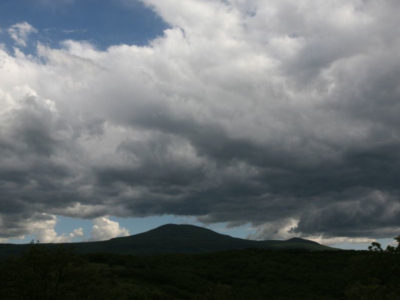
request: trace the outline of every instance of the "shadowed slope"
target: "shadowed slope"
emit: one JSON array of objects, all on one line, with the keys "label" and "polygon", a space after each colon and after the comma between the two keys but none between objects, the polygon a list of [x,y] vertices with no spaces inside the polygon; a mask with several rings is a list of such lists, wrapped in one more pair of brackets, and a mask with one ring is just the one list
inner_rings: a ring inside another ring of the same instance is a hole
[{"label": "shadowed slope", "polygon": [[[203,253],[229,250],[253,248],[279,250],[300,249],[314,251],[335,250],[335,249],[307,240],[296,238],[285,241],[258,241],[235,238],[228,235],[220,234],[208,229],[191,225],[182,225],[168,224],[143,233],[126,237],[120,237],[105,241],[75,243],[63,244],[42,244],[38,246],[53,248],[61,245],[72,248],[79,253],[92,253],[99,252],[121,254],[145,254],[188,253]],[[20,245],[4,244],[0,246],[0,256],[8,256],[11,254],[19,254],[30,245]]]}]

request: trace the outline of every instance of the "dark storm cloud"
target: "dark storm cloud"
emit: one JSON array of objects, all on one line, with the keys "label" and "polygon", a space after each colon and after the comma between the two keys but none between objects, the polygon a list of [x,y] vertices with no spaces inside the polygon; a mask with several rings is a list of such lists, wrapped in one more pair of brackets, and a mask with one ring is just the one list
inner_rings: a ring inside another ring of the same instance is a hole
[{"label": "dark storm cloud", "polygon": [[172,0],[147,1],[170,25],[164,36],[152,42],[148,47],[114,46],[102,52],[85,43],[68,41],[62,49],[38,48],[44,62],[2,53],[4,64],[16,74],[8,77],[1,73],[0,97],[5,104],[0,116],[2,127],[0,134],[0,202],[3,238],[28,232],[27,224],[53,224],[52,214],[90,218],[107,215],[138,216],[170,214],[195,216],[204,222],[229,222],[232,226],[249,222],[259,228],[258,238],[285,237],[289,234],[331,237],[383,237],[396,235],[400,227],[400,136],[399,117],[400,39],[396,33],[398,3],[391,1],[325,1],[303,0],[295,4],[291,1],[206,1],[188,0],[188,6],[174,7]]},{"label": "dark storm cloud", "polygon": [[[171,160],[166,149],[162,145],[162,139],[157,139],[146,146],[134,144],[130,147],[126,144],[121,146],[126,151],[134,153],[142,164],[139,168],[103,169],[98,174],[101,185],[122,182],[130,186],[141,186],[147,189],[136,202],[133,196],[127,208],[142,215],[163,213],[201,216],[208,215],[201,220],[208,222],[252,222],[257,224],[282,218],[297,217],[300,221],[297,230],[303,234],[321,234],[336,236],[377,236],[387,234],[387,229],[399,226],[397,213],[393,213],[390,218],[383,212],[384,208],[397,209],[398,181],[400,177],[400,143],[392,140],[378,145],[369,145],[360,149],[339,147],[330,150],[336,153],[337,159],[329,161],[315,157],[304,164],[302,154],[294,149],[280,149],[275,145],[260,145],[244,139],[230,139],[219,127],[197,125],[189,122],[174,126],[168,126],[164,121],[158,130],[187,139],[203,160],[201,166],[183,167],[179,160]],[[156,128],[157,121],[151,124],[152,131]],[[379,195],[382,199],[375,199]],[[305,140],[304,147],[308,146]]]},{"label": "dark storm cloud", "polygon": [[76,175],[72,161],[64,160],[65,151],[71,148],[68,144],[70,140],[63,130],[62,122],[52,110],[51,103],[33,94],[30,89],[22,89],[15,106],[3,114],[3,129],[0,134],[0,185],[1,237],[8,237],[19,236],[28,233],[33,222],[43,222],[52,218],[42,214],[48,211],[49,207],[55,208],[68,206],[71,202],[76,201],[76,185],[67,182]]}]

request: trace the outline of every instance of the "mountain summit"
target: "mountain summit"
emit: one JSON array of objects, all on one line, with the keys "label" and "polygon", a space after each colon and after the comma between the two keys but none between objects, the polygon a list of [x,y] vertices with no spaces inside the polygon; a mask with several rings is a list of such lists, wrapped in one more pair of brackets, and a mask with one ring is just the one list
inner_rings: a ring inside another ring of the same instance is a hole
[{"label": "mountain summit", "polygon": [[209,229],[192,225],[187,225],[167,224],[145,232],[131,236],[114,238],[108,241],[85,243],[75,243],[74,246],[78,252],[94,252],[96,251],[129,254],[148,254],[171,253],[201,253],[250,248],[283,250],[294,249],[301,249],[313,251],[326,250],[334,249],[314,242],[298,238],[292,239],[285,241],[259,241],[237,238],[215,232]]},{"label": "mountain summit", "polygon": [[[140,234],[124,237],[115,238],[105,241],[73,243],[61,244],[41,244],[37,246],[53,248],[62,245],[72,249],[78,253],[97,253],[95,252],[122,254],[148,255],[155,254],[180,253],[201,253],[254,248],[261,249],[282,250],[297,249],[313,251],[319,251],[334,250],[334,248],[327,247],[314,242],[298,238],[290,239],[286,241],[278,241],[274,240],[266,241],[259,241],[235,238],[228,235],[220,234],[209,229],[192,225],[187,225],[167,224]],[[30,245],[24,245],[2,244],[0,247],[0,257],[3,257],[23,252]]]}]

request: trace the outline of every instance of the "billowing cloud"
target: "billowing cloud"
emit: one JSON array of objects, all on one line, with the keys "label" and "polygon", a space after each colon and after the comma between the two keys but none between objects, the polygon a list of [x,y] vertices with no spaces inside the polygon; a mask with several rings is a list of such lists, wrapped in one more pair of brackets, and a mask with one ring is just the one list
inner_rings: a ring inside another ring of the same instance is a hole
[{"label": "billowing cloud", "polygon": [[[14,230],[35,236],[38,242],[43,243],[62,243],[71,242],[75,238],[79,237],[83,237],[83,229],[81,228],[74,229],[71,233],[67,234],[58,234],[55,229],[57,221],[57,217],[56,216],[43,213],[39,214],[35,214],[24,220],[24,222],[16,222],[11,218],[3,218],[1,219],[3,226],[12,226]],[[24,236],[16,236],[12,232],[8,232],[8,235],[19,238],[24,238]],[[13,220],[16,223],[12,224]]]},{"label": "billowing cloud", "polygon": [[120,227],[119,223],[115,221],[113,221],[106,217],[100,217],[93,220],[93,224],[94,224],[92,228],[91,237],[92,240],[107,240],[116,237],[123,236],[127,236],[129,235],[129,231],[125,228],[124,227]]},{"label": "billowing cloud", "polygon": [[37,33],[37,29],[36,29],[30,24],[26,22],[21,22],[23,23],[17,23],[11,26],[8,30],[8,32],[10,36],[15,42],[18,46],[26,47],[27,45],[27,40],[30,34],[35,33]]},{"label": "billowing cloud", "polygon": [[120,45],[101,51],[86,42],[65,41],[61,50],[39,45],[37,58],[18,52],[12,55],[0,49],[0,213],[5,222],[0,223],[2,238],[25,234],[23,220],[43,213],[85,218],[103,217],[107,215],[125,217],[169,214],[197,216],[203,222],[251,223],[258,228],[257,238],[286,237],[288,231],[293,235],[348,239],[391,237],[398,234],[400,227],[399,181],[400,177],[400,104],[400,37],[397,33],[399,4],[395,1],[333,1],[302,0],[298,1],[218,0],[157,1],[145,0],[170,26],[163,35],[146,46]]},{"label": "billowing cloud", "polygon": [[69,232],[69,237],[71,240],[78,237],[83,237],[84,235],[83,228],[79,227],[81,228],[74,229],[70,234]]}]

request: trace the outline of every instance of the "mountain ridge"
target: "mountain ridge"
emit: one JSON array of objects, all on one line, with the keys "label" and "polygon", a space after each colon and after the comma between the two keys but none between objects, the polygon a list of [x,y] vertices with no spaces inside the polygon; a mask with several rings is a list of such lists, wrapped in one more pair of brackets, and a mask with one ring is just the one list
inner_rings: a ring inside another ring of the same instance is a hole
[{"label": "mountain ridge", "polygon": [[[103,241],[92,241],[75,243],[43,244],[35,244],[40,247],[54,248],[62,246],[70,249],[78,253],[105,253],[122,254],[141,255],[164,254],[177,253],[190,254],[214,252],[255,248],[256,249],[279,250],[291,250],[295,249],[313,251],[321,251],[338,250],[333,248],[319,244],[315,242],[298,238],[293,238],[285,241],[273,240],[256,241],[233,237],[225,234],[221,234],[209,229],[193,225],[185,224],[166,224],[156,228],[134,235],[123,237],[118,237]],[[0,244],[0,257],[5,257],[15,254],[21,253],[32,245],[27,244],[23,245],[11,244]]]}]

